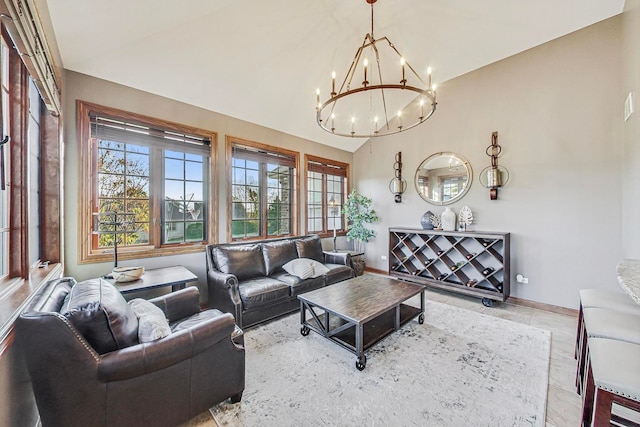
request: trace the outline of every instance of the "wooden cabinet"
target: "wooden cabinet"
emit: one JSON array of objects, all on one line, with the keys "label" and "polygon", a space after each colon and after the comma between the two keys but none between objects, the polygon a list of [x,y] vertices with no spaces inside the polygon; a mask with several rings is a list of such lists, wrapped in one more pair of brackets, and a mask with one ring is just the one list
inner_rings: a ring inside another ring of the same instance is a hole
[{"label": "wooden cabinet", "polygon": [[494,301],[504,301],[510,296],[510,234],[491,232],[456,232],[403,228],[389,228],[389,275],[409,281],[420,283],[432,287],[480,297],[484,305],[492,306]]}]

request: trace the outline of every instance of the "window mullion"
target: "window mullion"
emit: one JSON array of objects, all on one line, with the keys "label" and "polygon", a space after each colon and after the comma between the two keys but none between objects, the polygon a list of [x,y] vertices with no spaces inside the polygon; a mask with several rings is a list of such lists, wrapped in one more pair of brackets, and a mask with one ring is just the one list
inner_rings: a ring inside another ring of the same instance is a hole
[{"label": "window mullion", "polygon": [[162,225],[164,222],[162,208],[164,197],[163,181],[164,173],[164,163],[162,160],[162,150],[157,148],[151,148],[150,162],[149,171],[150,177],[149,224],[149,244],[156,248],[161,246]]},{"label": "window mullion", "polygon": [[267,221],[267,207],[268,203],[267,190],[267,174],[268,164],[260,162],[260,180],[259,187],[260,213],[261,211],[260,220],[260,226],[261,234],[264,238],[268,238]]}]

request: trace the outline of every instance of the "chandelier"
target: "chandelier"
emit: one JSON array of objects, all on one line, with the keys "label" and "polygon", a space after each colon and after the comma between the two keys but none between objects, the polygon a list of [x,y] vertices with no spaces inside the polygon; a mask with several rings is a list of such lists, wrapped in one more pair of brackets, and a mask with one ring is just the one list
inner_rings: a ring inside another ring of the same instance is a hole
[{"label": "chandelier", "polygon": [[[336,92],[336,72],[332,72],[330,98],[322,103],[320,97],[320,88],[316,92],[317,124],[328,132],[340,136],[369,138],[394,134],[414,127],[426,121],[436,110],[436,85],[431,83],[431,68],[427,68],[428,82],[424,81],[386,36],[375,40],[373,6],[377,0],[365,0],[371,7],[371,32],[365,35],[364,41],[358,49],[342,83]],[[383,75],[392,77],[387,81],[383,80]]]}]

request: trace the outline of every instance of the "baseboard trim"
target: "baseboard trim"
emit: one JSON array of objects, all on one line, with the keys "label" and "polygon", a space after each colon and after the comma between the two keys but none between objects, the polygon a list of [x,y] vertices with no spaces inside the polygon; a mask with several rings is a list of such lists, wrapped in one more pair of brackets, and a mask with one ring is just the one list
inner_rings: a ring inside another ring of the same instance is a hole
[{"label": "baseboard trim", "polygon": [[369,267],[365,267],[365,271],[378,274],[387,275],[388,275],[388,271],[385,270],[381,270]]},{"label": "baseboard trim", "polygon": [[[578,310],[554,305],[550,304],[533,301],[519,298],[515,297],[509,297],[506,302],[512,304],[546,311],[569,316],[578,317]],[[365,267],[365,271],[378,274],[388,275],[388,272],[384,270],[381,270],[369,267]]]},{"label": "baseboard trim", "polygon": [[569,316],[576,317],[578,316],[578,310],[554,305],[550,304],[533,301],[519,298],[515,297],[509,297],[507,302],[512,304],[546,311]]}]

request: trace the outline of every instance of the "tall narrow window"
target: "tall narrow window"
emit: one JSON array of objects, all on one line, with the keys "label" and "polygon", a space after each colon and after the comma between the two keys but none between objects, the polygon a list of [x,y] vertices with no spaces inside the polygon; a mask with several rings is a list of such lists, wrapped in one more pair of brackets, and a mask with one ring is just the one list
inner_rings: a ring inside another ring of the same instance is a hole
[{"label": "tall narrow window", "polygon": [[[83,193],[91,198],[83,200],[85,218],[91,238],[91,245],[82,251],[85,260],[104,261],[111,252],[115,237],[126,258],[128,253],[135,257],[165,248],[173,253],[188,251],[209,242],[209,236],[213,236],[211,210],[213,184],[210,179],[210,169],[215,135],[194,129],[79,101],[79,118],[86,133],[82,140],[86,139],[82,173],[92,187]],[[113,213],[119,214],[117,229],[101,226],[101,217],[108,222],[114,218]]]},{"label": "tall narrow window", "polygon": [[306,155],[307,180],[307,233],[327,234],[333,232],[345,232],[344,217],[342,213],[342,207],[346,198],[348,183],[348,164],[318,157]]},{"label": "tall narrow window", "polygon": [[9,216],[9,190],[8,183],[9,169],[8,140],[4,140],[9,134],[9,71],[8,73],[9,54],[8,47],[3,37],[0,37],[0,113],[1,130],[0,141],[4,143],[0,147],[0,255],[0,278],[6,277],[9,273],[9,237],[10,233]]},{"label": "tall narrow window", "polygon": [[29,223],[29,264],[33,266],[39,263],[41,257],[40,248],[41,250],[40,204],[41,196],[40,192],[41,138],[41,111],[42,105],[40,96],[37,88],[33,80],[29,77],[29,91],[28,144],[28,160],[27,164],[28,172],[28,190],[29,194],[28,201]]},{"label": "tall narrow window", "polygon": [[241,239],[264,238],[295,234],[296,178],[297,153],[256,143],[228,138],[228,146],[231,156],[231,238],[235,240]]}]

